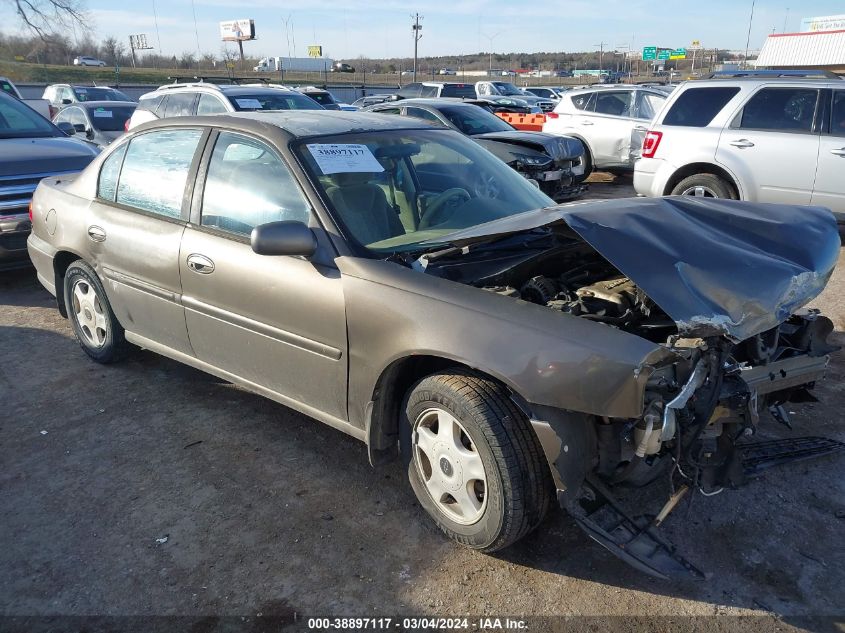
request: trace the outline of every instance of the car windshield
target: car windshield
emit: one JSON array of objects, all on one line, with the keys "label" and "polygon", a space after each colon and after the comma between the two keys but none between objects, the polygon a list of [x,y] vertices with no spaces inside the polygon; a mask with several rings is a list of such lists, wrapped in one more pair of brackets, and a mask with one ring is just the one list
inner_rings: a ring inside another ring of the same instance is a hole
[{"label": "car windshield", "polygon": [[429,130],[364,132],[310,139],[299,143],[295,149],[311,179],[320,190],[346,236],[377,255],[431,249],[447,243],[450,233],[535,209],[553,205],[553,201],[515,171],[471,140],[452,130]]},{"label": "car windshield", "polygon": [[460,131],[470,136],[484,133],[513,131],[515,129],[499,117],[478,106],[467,106],[459,107],[441,107],[440,112]]},{"label": "car windshield", "polygon": [[493,84],[496,88],[499,94],[509,96],[522,96],[523,94],[514,84],[507,82],[493,82]]},{"label": "car windshield", "polygon": [[280,110],[307,110],[324,109],[310,97],[298,93],[274,92],[266,93],[229,95],[229,100],[237,111]]},{"label": "car windshield", "polygon": [[445,84],[442,88],[440,97],[463,98],[475,98],[476,96],[474,85],[468,84]]},{"label": "car windshield", "polygon": [[135,106],[99,106],[88,111],[94,128],[100,131],[124,131],[126,122],[131,116],[135,109]]},{"label": "car windshield", "polygon": [[6,95],[0,95],[0,138],[25,138],[61,136],[63,134],[43,117],[26,105],[16,99]]},{"label": "car windshield", "polygon": [[121,92],[112,88],[94,87],[74,87],[73,91],[78,101],[82,102],[91,101],[132,101],[128,96]]},{"label": "car windshield", "polygon": [[318,103],[322,105],[332,105],[337,103],[329,92],[309,92],[305,94]]}]

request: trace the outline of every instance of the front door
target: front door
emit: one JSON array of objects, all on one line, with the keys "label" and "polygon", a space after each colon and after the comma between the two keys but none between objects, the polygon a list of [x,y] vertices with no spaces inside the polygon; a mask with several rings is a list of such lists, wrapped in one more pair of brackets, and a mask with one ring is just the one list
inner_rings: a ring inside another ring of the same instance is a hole
[{"label": "front door", "polygon": [[278,220],[313,222],[310,206],[287,167],[274,150],[255,138],[222,131],[215,141],[205,179],[199,216],[186,229],[182,239],[180,262],[187,325],[191,343],[199,359],[257,387],[272,392],[280,400],[302,410],[312,409],[345,421],[346,417],[347,344],[344,299],[338,269],[298,257],[257,255],[250,247],[249,236],[254,226]]},{"label": "front door", "polygon": [[826,133],[821,136],[816,177],[812,197],[812,204],[827,207],[838,212],[845,213],[845,149],[845,90],[835,90],[833,96],[830,121]]},{"label": "front door", "polygon": [[746,183],[745,199],[752,201],[807,205],[811,198],[819,148],[819,134],[814,127],[819,89],[800,87],[765,87],[751,97],[731,123],[721,134],[715,159],[730,171],[738,175],[741,182]]},{"label": "front door", "polygon": [[100,276],[118,320],[128,332],[187,354],[191,353],[181,300],[179,252],[188,212],[185,196],[186,185],[191,179],[203,133],[201,129],[176,129],[170,128],[138,135],[111,154],[101,166],[97,196],[88,209],[87,232],[92,263]]}]

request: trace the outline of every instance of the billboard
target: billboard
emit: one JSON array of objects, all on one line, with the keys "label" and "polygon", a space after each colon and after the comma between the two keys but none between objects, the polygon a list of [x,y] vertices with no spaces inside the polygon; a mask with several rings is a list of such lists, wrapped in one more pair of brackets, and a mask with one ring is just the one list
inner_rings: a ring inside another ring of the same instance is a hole
[{"label": "billboard", "polygon": [[221,41],[231,41],[233,42],[255,40],[255,34],[254,19],[239,19],[237,20],[224,21],[219,23]]},{"label": "billboard", "polygon": [[309,57],[319,58],[323,56],[322,50],[322,46],[318,45],[309,45],[308,48],[308,53]]},{"label": "billboard", "polygon": [[828,16],[805,18],[801,20],[801,32],[819,32],[841,30],[845,30],[845,15],[836,15],[832,16]]}]

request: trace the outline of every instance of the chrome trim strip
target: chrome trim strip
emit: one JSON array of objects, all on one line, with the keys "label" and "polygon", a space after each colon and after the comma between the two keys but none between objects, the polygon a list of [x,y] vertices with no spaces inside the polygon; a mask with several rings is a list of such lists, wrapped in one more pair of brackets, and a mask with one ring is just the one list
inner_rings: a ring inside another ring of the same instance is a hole
[{"label": "chrome trim strip", "polygon": [[214,319],[245,330],[251,331],[283,343],[336,361],[340,360],[342,354],[341,350],[325,344],[238,314],[210,305],[188,296],[182,295],[182,303],[186,309],[203,316]]}]

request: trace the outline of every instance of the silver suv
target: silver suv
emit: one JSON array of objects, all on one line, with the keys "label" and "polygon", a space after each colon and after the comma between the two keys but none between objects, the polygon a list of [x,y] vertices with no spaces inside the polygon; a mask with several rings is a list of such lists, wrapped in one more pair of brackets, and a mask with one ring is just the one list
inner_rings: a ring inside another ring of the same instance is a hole
[{"label": "silver suv", "polygon": [[553,112],[547,114],[542,132],[576,137],[582,141],[587,151],[587,174],[594,168],[618,171],[632,171],[650,121],[666,101],[667,93],[659,89],[634,86],[615,85],[611,86],[596,86],[586,89],[576,89],[565,92]]},{"label": "silver suv", "polygon": [[647,133],[640,160],[636,164],[634,183],[637,193],[647,196],[688,195],[804,205],[820,205],[845,213],[845,181],[842,176],[845,165],[845,82],[834,79],[780,78],[732,78],[685,82],[673,93]]},{"label": "silver suv", "polygon": [[127,126],[127,131],[149,121],[177,116],[206,115],[244,111],[268,111],[298,109],[320,110],[325,109],[313,99],[295,90],[277,85],[270,87],[250,85],[222,85],[205,82],[176,83],[160,87],[156,90],[141,96],[139,103]]}]

